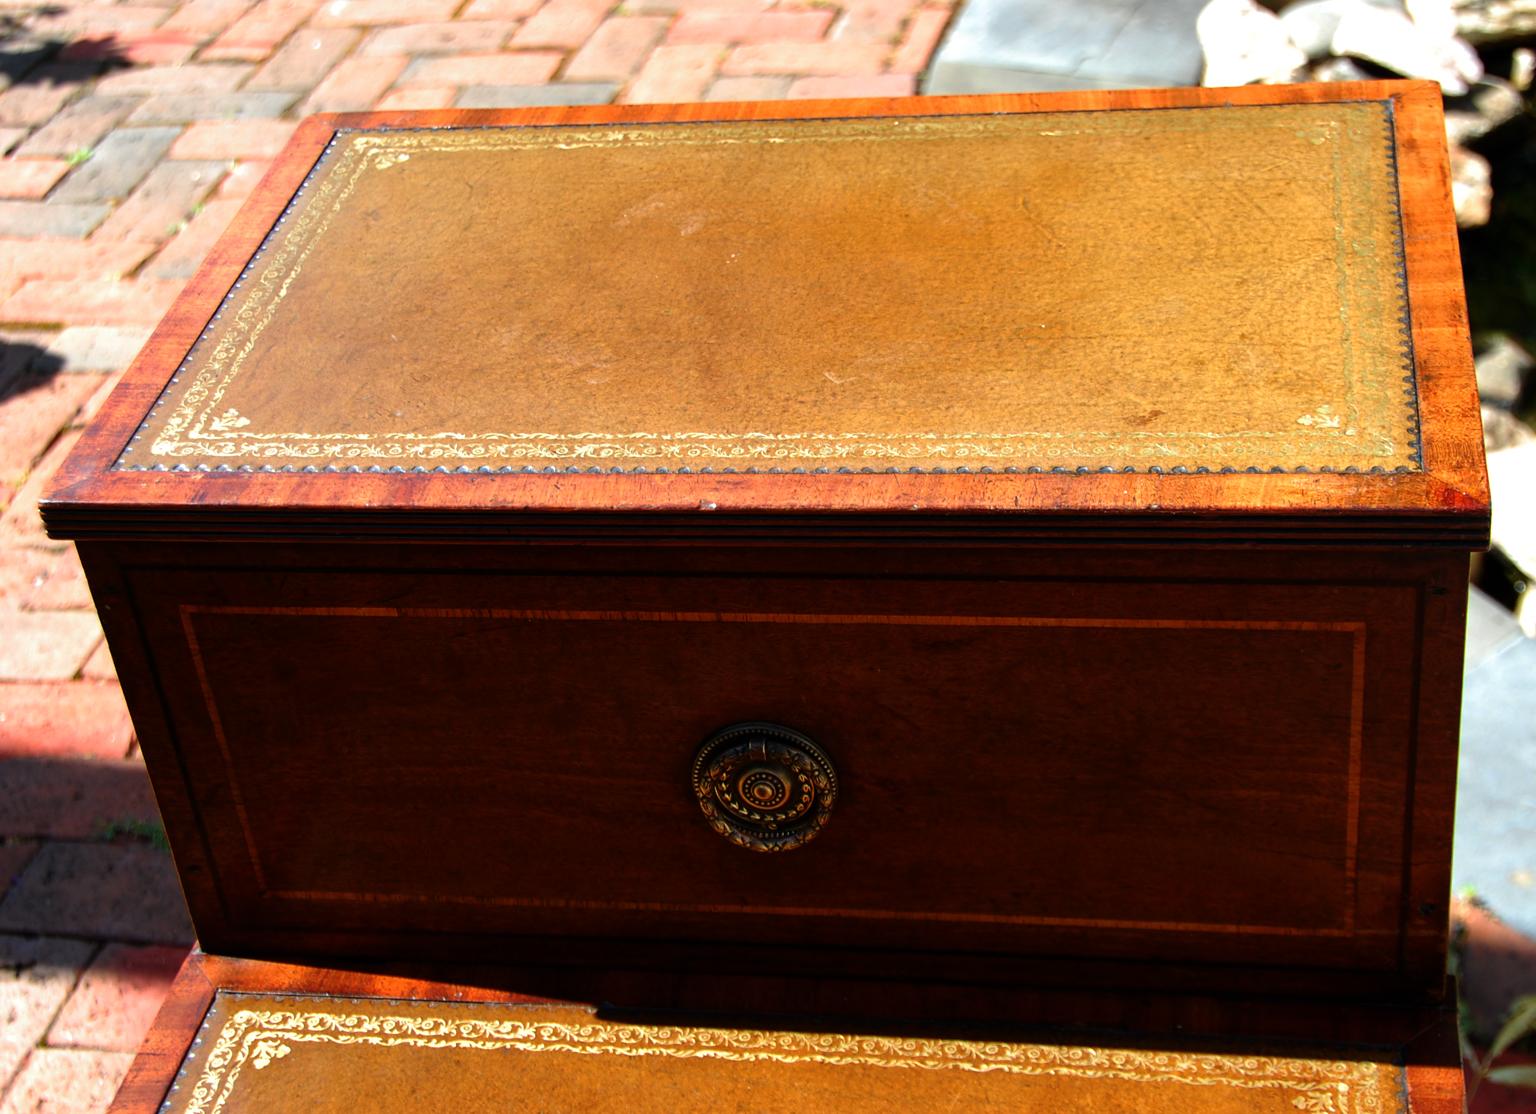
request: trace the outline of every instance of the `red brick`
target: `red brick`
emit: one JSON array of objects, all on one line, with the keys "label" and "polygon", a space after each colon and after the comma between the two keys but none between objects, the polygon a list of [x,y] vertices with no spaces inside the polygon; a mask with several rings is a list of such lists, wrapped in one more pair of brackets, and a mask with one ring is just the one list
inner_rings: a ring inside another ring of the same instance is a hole
[{"label": "red brick", "polygon": [[315,15],[313,26],[364,26],[420,23],[450,20],[462,0],[331,0]]},{"label": "red brick", "polygon": [[[115,680],[87,680],[40,683],[0,683],[0,757],[39,756],[109,759],[124,758],[135,736],[120,688]],[[105,643],[101,643],[88,661],[96,662],[105,655]]]},{"label": "red brick", "polygon": [[457,16],[463,20],[514,20],[524,18],[536,12],[543,0],[472,0]]},{"label": "red brick", "polygon": [[23,598],[46,579],[56,555],[47,550],[23,546],[7,546],[0,549],[0,610],[19,610]]},{"label": "red brick", "polygon": [[205,35],[214,35],[229,27],[250,9],[254,0],[191,0],[176,9],[165,22],[160,25],[160,30],[173,31],[199,32]]},{"label": "red brick", "polygon": [[528,19],[512,38],[511,45],[515,47],[552,47],[574,49],[582,45],[615,6],[613,0],[550,0],[539,11]]},{"label": "red brick", "polygon": [[206,202],[201,209],[146,267],[143,273],[148,279],[185,280],[193,275],[243,203],[240,199],[225,199]]},{"label": "red brick", "polygon": [[0,931],[63,935],[140,943],[190,944],[192,932],[170,855],[160,848],[136,839],[113,843],[46,841],[0,904]]},{"label": "red brick", "polygon": [[18,154],[30,156],[64,156],[92,148],[118,124],[138,103],[134,98],[88,95],[72,103],[31,136],[18,150]]},{"label": "red brick", "polygon": [[0,125],[41,125],[49,121],[81,87],[80,82],[54,82],[43,79],[18,84],[0,93]]},{"label": "red brick", "polygon": [[35,1049],[28,1058],[9,1089],[5,1114],[85,1114],[107,1110],[133,1059],[132,1054],[123,1052],[47,1049]]},{"label": "red brick", "polygon": [[0,1080],[10,1080],[32,1049],[41,1041],[55,1015],[67,998],[81,970],[89,960],[96,946],[82,941],[46,938],[30,939],[13,936],[0,936]]},{"label": "red brick", "polygon": [[498,50],[518,25],[510,21],[474,21],[468,22],[426,23],[398,26],[381,30],[372,35],[362,49],[363,54],[405,54],[483,52]]},{"label": "red brick", "polygon": [[[92,421],[123,376],[126,368],[106,374],[95,392],[81,410],[76,419],[77,425],[86,426]],[[148,334],[146,331],[143,339],[147,341]],[[141,340],[140,347],[145,342]]]},{"label": "red brick", "polygon": [[0,481],[15,486],[20,485],[89,398],[95,385],[85,377],[70,375],[56,375],[49,379],[37,382],[28,389],[11,394],[0,402]]},{"label": "red brick", "polygon": [[719,48],[709,45],[687,45],[683,46],[662,46],[655,49],[630,87],[619,100],[627,103],[665,103],[697,101],[714,78],[721,54]]},{"label": "red brick", "polygon": [[175,947],[108,944],[85,972],[49,1030],[46,1041],[50,1047],[81,1047],[129,1052],[137,1050],[186,955],[185,949]]},{"label": "red brick", "polygon": [[124,830],[132,831],[158,825],[158,813],[142,766],[127,760],[86,760],[70,757],[17,757],[0,761],[0,831],[10,835],[59,839],[100,839]]},{"label": "red brick", "polygon": [[0,128],[0,154],[7,154],[28,135],[28,129],[22,128],[8,127],[10,128]]},{"label": "red brick", "polygon": [[772,74],[805,74],[839,76],[872,75],[880,72],[888,51],[885,46],[859,43],[851,44],[825,42],[812,44],[764,44],[735,47],[727,56],[721,71],[729,75]]},{"label": "red brick", "polygon": [[471,54],[416,60],[400,84],[438,86],[539,84],[548,81],[559,67],[563,55],[550,51]]},{"label": "red brick", "polygon": [[[18,601],[24,609],[33,611],[84,610],[92,608],[93,604],[78,557],[73,546],[69,545],[63,551],[44,553],[46,564],[33,579],[29,588],[19,594]],[[100,377],[87,376],[94,380]]]},{"label": "red brick", "polygon": [[231,63],[209,63],[177,66],[160,66],[125,70],[103,76],[97,83],[94,91],[99,94],[164,94],[232,91],[251,74],[252,68],[249,64]]},{"label": "red brick", "polygon": [[920,73],[926,66],[936,47],[950,18],[950,10],[942,8],[924,7],[914,12],[909,20],[901,42],[888,63],[888,70],[893,73],[912,74]]},{"label": "red brick", "polygon": [[71,39],[106,33],[130,33],[148,31],[162,22],[167,16],[162,8],[126,4],[73,5],[44,5],[44,11],[32,17],[28,22],[30,30],[35,34]]},{"label": "red brick", "polygon": [[896,39],[913,5],[910,0],[840,0],[843,13],[831,32],[832,39],[845,43],[890,43]]},{"label": "red brick", "polygon": [[[623,9],[630,14],[674,14],[694,11],[717,14],[728,13],[747,13],[763,11],[773,6],[772,0],[627,0]],[[800,6],[790,3],[780,3],[778,7],[786,10]]]},{"label": "red brick", "polygon": [[19,840],[0,836],[0,899],[2,899],[13,881],[19,876],[36,852],[39,845],[37,841]]},{"label": "red brick", "polygon": [[396,90],[387,94],[377,102],[376,108],[380,111],[399,111],[433,109],[451,107],[458,91],[454,86],[422,86]]},{"label": "red brick", "polygon": [[315,90],[304,104],[302,113],[338,111],[362,111],[371,108],[397,78],[407,61],[401,56],[378,56],[374,57],[352,57],[338,64]]},{"label": "red brick", "polygon": [[742,101],[783,99],[793,79],[779,76],[751,76],[747,77],[723,77],[716,80],[710,87],[705,99],[709,101]]},{"label": "red brick", "polygon": [[342,28],[315,30],[306,28],[294,34],[282,47],[243,87],[247,90],[309,90],[325,78],[336,64],[351,50],[362,34],[354,29]]},{"label": "red brick", "polygon": [[94,613],[70,612],[19,612],[0,612],[0,677],[0,681],[37,681],[68,680],[74,677],[100,641],[100,628]]},{"label": "red brick", "polygon": [[786,96],[791,99],[843,98],[848,97],[901,97],[913,95],[916,80],[911,74],[879,74],[870,76],[825,76],[804,78],[794,81]]},{"label": "red brick", "polygon": [[[108,644],[104,640],[92,654],[80,671],[81,678],[86,681],[117,681],[117,675]],[[115,756],[115,753],[111,755],[102,754],[98,756]],[[131,734],[131,722],[129,728]]]},{"label": "red brick", "polygon": [[0,306],[0,321],[99,324],[154,324],[162,317],[180,291],[182,283],[167,282],[79,280],[35,280],[27,282]]},{"label": "red brick", "polygon": [[668,43],[762,43],[815,42],[823,38],[832,20],[833,14],[829,9],[796,12],[730,13],[703,11],[682,13],[668,32]]},{"label": "red brick", "polygon": [[206,60],[238,60],[261,61],[270,54],[313,13],[319,0],[262,0],[257,5],[233,24],[209,46],[203,50],[200,57]]},{"label": "red brick", "polygon": [[97,240],[83,241],[49,239],[29,240],[0,238],[0,274],[19,279],[114,279],[133,271],[148,254],[148,248],[141,244]]},{"label": "red brick", "polygon": [[563,77],[567,80],[613,80],[622,81],[637,70],[665,31],[667,20],[663,17],[614,17],[604,22],[570,61]]},{"label": "red brick", "polygon": [[533,14],[540,6],[543,0],[470,0],[469,4],[461,11],[456,14],[459,20],[519,20]]},{"label": "red brick", "polygon": [[176,65],[190,58],[203,38],[195,32],[158,30],[149,32],[125,35],[115,34],[78,39],[65,46],[59,57],[68,60],[84,59],[95,60],[108,60],[116,64],[151,65]]},{"label": "red brick", "polygon": [[208,160],[168,160],[157,165],[137,188],[94,233],[93,241],[106,242],[124,241],[157,244],[174,236],[197,207],[219,182],[228,164],[222,161]]},{"label": "red brick", "polygon": [[[42,198],[52,187],[71,167],[64,159],[44,158],[0,159],[0,197],[25,198]],[[7,265],[0,261],[0,270],[4,270]]]},{"label": "red brick", "polygon": [[[15,494],[0,521],[0,546],[22,545],[61,548],[63,543],[51,542],[45,537],[37,508],[38,501],[56,471],[79,438],[81,431],[74,428],[61,434],[37,463]],[[39,675],[25,674],[7,675],[4,669],[0,667],[0,679],[40,680],[55,679],[53,674]],[[5,636],[0,633],[0,662],[5,661],[10,648],[5,645]],[[35,618],[79,619],[79,614],[40,615]],[[4,629],[6,614],[0,611],[0,630]],[[25,650],[17,650],[18,654],[25,656]]]},{"label": "red brick", "polygon": [[248,197],[270,167],[270,160],[240,160],[229,172],[221,182],[215,196],[219,199],[242,199]]},{"label": "red brick", "polygon": [[[152,330],[148,327],[72,326],[52,335],[47,345],[48,353],[63,359],[65,372],[87,374],[104,385],[112,373],[127,367],[142,349]],[[75,424],[84,425],[87,421],[84,407]]]},{"label": "red brick", "polygon": [[258,158],[271,159],[281,151],[297,127],[296,121],[249,119],[245,120],[209,121],[194,123],[184,131],[171,148],[169,157],[175,159],[225,159]]}]

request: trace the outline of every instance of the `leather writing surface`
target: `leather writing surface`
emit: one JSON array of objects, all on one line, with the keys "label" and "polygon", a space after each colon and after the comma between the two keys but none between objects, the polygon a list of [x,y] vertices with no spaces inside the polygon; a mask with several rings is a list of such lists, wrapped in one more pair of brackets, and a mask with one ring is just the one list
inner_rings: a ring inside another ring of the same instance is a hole
[{"label": "leather writing surface", "polygon": [[1388,103],[1352,103],[778,122],[341,131],[119,463],[120,467],[344,468],[898,469],[979,468],[1418,470],[1420,460]]},{"label": "leather writing surface", "polygon": [[167,1114],[265,1114],[282,1111],[460,1114],[472,1110],[584,1111],[593,1114],[754,1110],[857,1111],[975,1109],[1034,1111],[1085,1109],[1121,1112],[1389,1114],[1403,1110],[1403,1069],[1369,1056],[1345,1060],[1336,1048],[1325,1058],[840,1034],[784,1032],[613,1022],[581,1007],[534,1007],[220,992],[216,998],[165,1107]]}]

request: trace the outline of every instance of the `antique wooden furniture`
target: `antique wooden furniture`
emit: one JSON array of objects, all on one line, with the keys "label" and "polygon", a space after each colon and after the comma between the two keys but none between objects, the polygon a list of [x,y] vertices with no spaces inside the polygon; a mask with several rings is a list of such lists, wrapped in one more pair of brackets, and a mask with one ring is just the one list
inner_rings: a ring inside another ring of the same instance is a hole
[{"label": "antique wooden furniture", "polygon": [[[1286,88],[318,117],[306,122],[61,471],[43,514],[54,535],[76,539],[126,689],[203,949],[186,977],[220,988],[261,986],[259,959],[295,957],[340,968],[413,959],[439,984],[489,963],[505,993],[788,1015],[1132,1025],[1116,995],[1328,1001],[1328,1010],[1392,1016],[1334,1036],[1404,1049],[1441,1015],[1466,558],[1486,537],[1487,500],[1436,89],[1421,83]],[[1297,1038],[1296,1028],[1174,1005],[1151,1013],[1209,1035]],[[179,1059],[208,995],[199,990],[155,1039]],[[364,973],[278,986],[375,994]]]}]

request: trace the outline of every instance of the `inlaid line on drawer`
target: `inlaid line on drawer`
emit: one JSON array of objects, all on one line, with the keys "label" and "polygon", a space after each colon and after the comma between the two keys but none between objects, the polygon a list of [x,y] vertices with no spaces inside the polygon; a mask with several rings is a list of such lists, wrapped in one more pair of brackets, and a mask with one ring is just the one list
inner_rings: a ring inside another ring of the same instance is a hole
[{"label": "inlaid line on drawer", "polygon": [[[286,607],[183,604],[181,620],[257,885],[265,897],[298,901],[336,901],[385,904],[462,904],[543,909],[603,909],[640,912],[768,915],[785,917],[832,916],[882,920],[1165,931],[1308,937],[1343,937],[1375,934],[1356,929],[1364,706],[1366,628],[1364,622],[1340,621],[1237,619],[1170,619],[980,615],[556,609],[369,607]],[[226,735],[195,628],[195,617],[201,614],[355,618],[476,619],[518,621],[948,627],[1081,628],[1340,633],[1351,637],[1350,699],[1347,768],[1342,928],[1171,920],[1148,920],[947,911],[628,901],[478,895],[474,896],[274,888],[263,868]]]}]

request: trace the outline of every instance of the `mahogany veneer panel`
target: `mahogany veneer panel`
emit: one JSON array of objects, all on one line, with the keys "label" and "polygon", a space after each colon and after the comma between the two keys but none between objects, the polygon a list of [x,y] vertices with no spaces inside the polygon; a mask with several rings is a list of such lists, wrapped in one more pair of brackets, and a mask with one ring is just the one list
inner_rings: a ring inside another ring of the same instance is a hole
[{"label": "mahogany veneer panel", "polygon": [[[742,948],[781,944],[785,968],[816,969],[812,945],[886,949],[871,965],[893,971],[915,950],[989,969],[965,953],[1207,965],[1204,977],[1171,966],[1163,981],[1221,983],[1233,974],[1213,963],[1342,970],[1400,992],[1437,992],[1443,968],[1450,795],[1458,641],[1441,633],[1463,606],[1464,559],[1356,553],[1343,581],[1336,556],[1186,555],[1174,574],[1161,556],[1066,551],[1002,558],[985,550],[898,555],[869,550],[456,548],[451,563],[421,547],[245,547],[118,547],[110,560],[89,544],[82,550],[118,655],[138,654],[128,687],[201,936],[210,948],[494,956],[517,934],[529,956],[591,958],[625,945],[663,964],[679,945]],[[747,853],[711,833],[686,787],[693,750],[715,728],[742,719],[772,719],[804,730],[830,750],[847,787],[823,836],[781,857]],[[1317,984],[1358,991],[1348,975]]]}]

